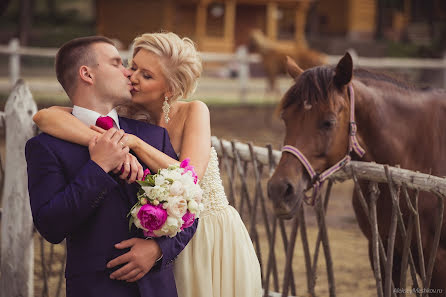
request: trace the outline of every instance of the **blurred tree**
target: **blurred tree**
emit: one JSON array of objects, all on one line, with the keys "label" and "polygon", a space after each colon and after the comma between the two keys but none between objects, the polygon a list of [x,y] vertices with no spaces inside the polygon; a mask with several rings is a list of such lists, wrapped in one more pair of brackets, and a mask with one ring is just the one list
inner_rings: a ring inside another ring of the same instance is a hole
[{"label": "blurred tree", "polygon": [[7,10],[11,1],[9,0],[3,0],[1,1],[0,2],[0,16],[4,14]]},{"label": "blurred tree", "polygon": [[32,25],[32,21],[34,12],[34,0],[20,0],[20,9],[19,32],[19,36],[20,44],[23,45],[27,45],[29,40],[29,37]]}]

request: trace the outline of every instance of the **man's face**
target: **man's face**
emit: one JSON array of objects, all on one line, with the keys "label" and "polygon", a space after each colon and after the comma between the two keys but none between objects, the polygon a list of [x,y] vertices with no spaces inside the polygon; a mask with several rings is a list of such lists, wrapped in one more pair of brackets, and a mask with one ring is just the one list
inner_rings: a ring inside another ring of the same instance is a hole
[{"label": "man's face", "polygon": [[133,88],[131,83],[128,77],[130,76],[131,72],[124,67],[118,51],[113,45],[101,42],[92,45],[92,49],[94,52],[97,63],[90,68],[93,75],[96,94],[100,97],[104,98],[108,102],[112,102],[116,106],[132,99],[130,92]]}]

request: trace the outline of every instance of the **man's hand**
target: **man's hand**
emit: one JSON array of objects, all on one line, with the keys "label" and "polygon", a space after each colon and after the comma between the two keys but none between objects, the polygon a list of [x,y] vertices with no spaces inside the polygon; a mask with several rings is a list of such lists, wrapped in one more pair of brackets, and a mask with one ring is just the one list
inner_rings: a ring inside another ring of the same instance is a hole
[{"label": "man's hand", "polygon": [[114,169],[125,162],[126,155],[129,153],[129,148],[123,143],[122,139],[125,134],[123,130],[116,130],[115,128],[111,128],[101,136],[91,139],[89,145],[89,150],[91,159],[101,167],[107,173]]},{"label": "man's hand", "polygon": [[126,180],[129,185],[137,180],[142,180],[144,173],[142,165],[139,162],[135,156],[129,153],[128,153],[125,158],[125,159],[124,163],[117,167],[112,172],[116,174],[120,173],[119,178]]},{"label": "man's hand", "polygon": [[130,251],[114,259],[107,263],[107,268],[111,268],[121,264],[128,263],[116,271],[114,271],[110,276],[111,279],[124,280],[128,282],[135,282],[144,276],[153,267],[155,263],[162,255],[161,249],[156,241],[152,239],[146,240],[138,238],[131,238],[115,245],[117,249],[131,248]]}]

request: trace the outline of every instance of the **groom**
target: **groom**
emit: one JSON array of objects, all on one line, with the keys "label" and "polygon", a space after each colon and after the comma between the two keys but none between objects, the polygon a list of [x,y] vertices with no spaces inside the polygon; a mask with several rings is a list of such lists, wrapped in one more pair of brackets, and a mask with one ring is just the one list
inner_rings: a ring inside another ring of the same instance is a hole
[{"label": "groom", "polygon": [[[131,99],[131,84],[128,78],[131,73],[123,67],[119,54],[112,41],[104,37],[94,36],[71,40],[60,48],[56,57],[56,71],[57,77],[73,104],[73,115],[88,125],[106,121],[111,128],[101,136],[90,141],[88,148],[61,140],[44,133],[30,139],[26,145],[26,157],[28,165],[28,184],[32,214],[35,226],[44,238],[55,244],[66,239],[67,250],[66,277],[66,297],[91,297],[102,296],[113,297],[164,296],[173,297],[177,295],[171,264],[192,237],[197,227],[197,222],[173,238],[166,237],[143,240],[137,231],[129,232],[127,214],[136,200],[137,186],[120,181],[118,175],[112,174],[124,164],[128,165],[128,152],[122,130],[135,135],[173,158],[177,158],[165,129],[141,122],[118,117],[114,107]],[[118,268],[125,271],[127,281],[113,279],[109,275]],[[122,267],[107,267],[107,263],[118,257],[127,261]],[[132,166],[133,178],[138,166]],[[97,122],[99,115],[108,115],[105,119],[101,117]]]}]

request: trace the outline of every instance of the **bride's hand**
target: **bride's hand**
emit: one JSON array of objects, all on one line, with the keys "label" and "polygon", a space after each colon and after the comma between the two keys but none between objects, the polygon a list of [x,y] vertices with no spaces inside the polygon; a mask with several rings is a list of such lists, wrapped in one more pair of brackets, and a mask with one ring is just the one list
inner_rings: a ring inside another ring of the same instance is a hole
[{"label": "bride's hand", "polygon": [[[134,149],[136,146],[138,141],[138,137],[134,135],[125,133],[123,139],[125,139],[125,146],[127,146],[131,149]],[[107,131],[95,125],[91,125],[90,128],[95,131],[102,134],[106,132]]]}]

